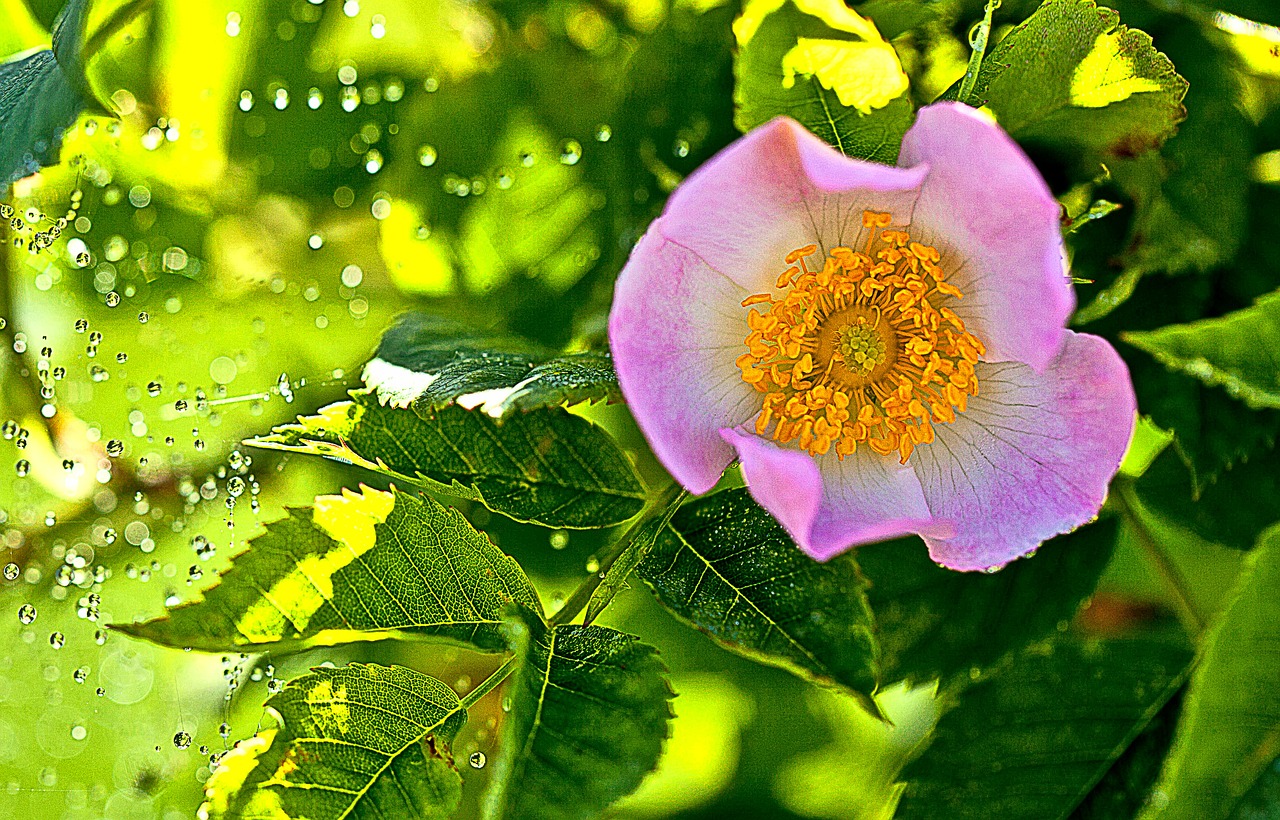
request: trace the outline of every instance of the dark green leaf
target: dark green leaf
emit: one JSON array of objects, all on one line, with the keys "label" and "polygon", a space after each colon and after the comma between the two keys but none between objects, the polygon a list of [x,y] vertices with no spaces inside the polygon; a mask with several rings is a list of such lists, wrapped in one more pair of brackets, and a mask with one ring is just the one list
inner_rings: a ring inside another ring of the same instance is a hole
[{"label": "dark green leaf", "polygon": [[939,720],[931,746],[903,772],[908,785],[896,817],[902,819],[946,817],[951,820],[998,817],[1003,820],[1067,818],[1181,684],[1192,653],[1182,645],[1151,640],[1081,641],[1069,639],[1032,647],[1008,667],[967,689],[959,703]]},{"label": "dark green leaf", "polygon": [[[902,89],[896,89],[897,56],[873,29],[874,38],[866,39],[839,27],[838,18],[819,16],[824,3],[810,3],[804,12],[793,0],[787,0],[774,10],[766,12],[753,31],[739,21],[735,26],[740,48],[735,63],[735,124],[745,132],[777,116],[788,115],[848,156],[891,164],[896,162],[902,138],[914,119],[914,107]],[[849,48],[845,56],[824,55],[823,61],[832,69],[833,77],[797,72],[789,61],[803,42],[821,42],[826,49]],[[853,63],[864,54],[874,57],[842,79],[850,83],[856,78],[861,92],[879,96],[883,87],[892,98],[868,104],[842,104],[839,90],[843,86],[838,68],[844,60]],[[760,16],[749,3],[743,19]],[[771,3],[754,3],[767,8]]]},{"label": "dark green leaf", "polygon": [[572,820],[598,817],[612,802],[634,790],[657,763],[669,731],[671,691],[656,650],[621,632],[597,626],[559,626],[549,630],[538,619],[523,611],[510,625],[512,644],[523,661],[506,693],[512,707],[505,717],[485,805],[485,817],[518,820]]},{"label": "dark green leaf", "polygon": [[683,505],[636,570],[668,609],[730,650],[759,661],[783,667],[811,680],[839,685],[869,700],[877,685],[877,649],[871,612],[856,561],[847,556],[822,564],[803,554],[772,517],[751,499],[745,488],[721,492]]},{"label": "dark green leaf", "polygon": [[[990,107],[1004,128],[1016,139],[1077,155],[1086,152],[1130,157],[1157,148],[1172,135],[1185,113],[1181,103],[1188,86],[1146,33],[1120,25],[1118,13],[1088,0],[1048,0],[1023,23],[1007,34],[985,58],[973,89],[974,103]],[[953,97],[959,85],[943,96]]]},{"label": "dark green leaf", "polygon": [[1045,543],[1033,557],[1017,560],[993,575],[954,572],[934,565],[920,541],[907,539],[861,547],[854,553],[871,584],[868,595],[879,629],[883,680],[967,680],[971,669],[984,670],[1003,657],[1055,632],[1061,623],[1070,621],[1083,600],[1091,594],[1110,558],[1116,539],[1116,520],[1106,519]]},{"label": "dark green leaf", "polygon": [[1216,820],[1227,816],[1280,751],[1280,594],[1280,527],[1263,534],[1256,549],[1250,553],[1232,599],[1205,637],[1202,658],[1190,681],[1173,748],[1157,786],[1161,798],[1143,817],[1155,820]]},{"label": "dark green leaf", "polygon": [[337,669],[319,668],[289,683],[265,705],[281,716],[283,726],[261,731],[226,755],[206,785],[206,800],[200,816],[223,820],[266,817],[439,820],[453,817],[461,798],[462,780],[453,763],[449,747],[467,715],[454,691],[440,681],[406,668],[353,664]]},{"label": "dark green leaf", "polygon": [[1255,306],[1217,318],[1204,320],[1186,325],[1172,325],[1153,331],[1124,334],[1124,340],[1152,354],[1168,368],[1186,373],[1210,385],[1224,387],[1229,394],[1255,408],[1280,409],[1280,290],[1259,300]]},{"label": "dark green leaf", "polygon": [[1272,448],[1257,452],[1216,476],[1197,491],[1174,447],[1170,447],[1156,459],[1134,485],[1143,503],[1150,510],[1173,524],[1190,530],[1206,540],[1239,549],[1251,549],[1260,531],[1280,519],[1280,450]]},{"label": "dark green leaf", "polygon": [[88,86],[80,51],[83,45],[85,0],[69,0],[54,25],[52,40],[53,48],[39,51],[22,59],[0,65],[0,192],[13,182],[57,162],[63,132],[72,125],[86,104]]},{"label": "dark green leaf", "polygon": [[643,505],[644,490],[627,457],[609,435],[593,424],[556,406],[518,413],[500,422],[482,411],[453,406],[415,412],[381,405],[369,390],[353,392],[353,400],[323,407],[316,416],[301,417],[298,423],[275,428],[274,434],[251,441],[255,446],[334,457],[425,488],[480,501],[493,510],[522,521],[567,528],[600,527],[619,523],[635,515]]},{"label": "dark green leaf", "polygon": [[1280,816],[1280,757],[1271,762],[1236,806],[1230,816],[1230,820],[1274,820]]},{"label": "dark green leaf", "polygon": [[1181,704],[1181,697],[1173,696],[1120,757],[1071,815],[1071,820],[1132,820],[1148,799],[1170,747]]},{"label": "dark green leaf", "polygon": [[618,398],[620,393],[609,355],[602,352],[555,356],[534,343],[512,337],[480,332],[430,314],[410,314],[385,334],[374,359],[365,367],[365,384],[375,390],[380,401],[399,407],[410,407],[425,418],[433,410],[455,403],[468,409],[477,408],[497,419],[516,411],[593,400]]},{"label": "dark green leaf", "polygon": [[502,612],[512,601],[541,612],[536,593],[520,567],[456,512],[427,497],[366,489],[361,493],[317,497],[315,508],[290,511],[289,517],[269,525],[199,599],[170,609],[167,616],[143,623],[116,627],[125,633],[170,646],[215,651],[267,647],[292,650],[314,645],[413,636],[459,641],[483,650],[502,650],[506,645],[501,634]]}]

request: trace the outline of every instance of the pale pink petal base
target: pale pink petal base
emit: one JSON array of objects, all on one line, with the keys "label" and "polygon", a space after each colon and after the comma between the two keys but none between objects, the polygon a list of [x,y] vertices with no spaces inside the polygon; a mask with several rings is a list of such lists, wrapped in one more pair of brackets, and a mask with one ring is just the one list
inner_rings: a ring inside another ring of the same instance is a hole
[{"label": "pale pink petal base", "polygon": [[825,561],[852,547],[913,533],[928,533],[944,537],[953,533],[949,525],[934,521],[926,504],[919,482],[911,468],[864,448],[840,461],[833,453],[816,459],[795,447],[783,447],[741,428],[720,431],[737,452],[746,482],[754,498],[773,515],[807,555]]},{"label": "pale pink petal base", "polygon": [[1043,374],[1019,363],[979,364],[977,373],[981,392],[954,423],[935,425],[936,441],[916,449],[911,458],[932,514],[955,525],[955,535],[949,538],[924,536],[933,560],[955,570],[982,570],[1000,566],[1035,549],[1041,542],[1084,524],[1096,516],[1131,437],[1135,422],[1136,402],[1125,364],[1110,345],[1098,337],[1068,332],[1061,352]]},{"label": "pale pink petal base", "polygon": [[740,303],[749,293],[714,271],[699,256],[663,238],[659,219],[634,249],[625,274],[618,280],[609,324],[612,353],[619,381],[637,422],[657,457],[678,482],[695,494],[708,492],[734,457],[734,450],[720,438],[720,430],[727,424],[740,424],[760,413],[761,395],[742,379],[734,361],[745,349],[743,341],[748,331]]},{"label": "pale pink petal base", "polygon": [[943,260],[944,270],[964,262],[947,280],[961,289],[965,297],[947,302],[987,348],[987,361],[1021,361],[1040,371],[1059,353],[1066,322],[1076,303],[1067,275],[1060,223],[1060,207],[1035,166],[1016,143],[986,115],[960,103],[939,103],[921,109],[917,121],[905,136],[899,161],[903,165],[927,164],[929,170],[916,205],[911,232],[916,239],[949,248],[959,259]]}]

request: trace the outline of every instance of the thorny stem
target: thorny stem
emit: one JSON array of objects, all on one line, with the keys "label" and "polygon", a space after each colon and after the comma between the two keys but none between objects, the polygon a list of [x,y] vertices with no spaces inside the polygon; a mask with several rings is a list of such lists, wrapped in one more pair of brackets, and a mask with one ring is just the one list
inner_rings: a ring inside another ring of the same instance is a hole
[{"label": "thorny stem", "polygon": [[669,508],[680,503],[687,493],[677,484],[673,483],[651,497],[646,506],[611,547],[609,552],[601,561],[597,572],[593,573],[576,589],[565,603],[547,622],[552,627],[570,622],[586,607],[595,591],[607,575],[610,568],[629,549],[645,526],[654,518],[665,514]]},{"label": "thorny stem", "polygon": [[[645,525],[657,517],[669,517],[670,511],[680,503],[687,494],[683,488],[673,483],[651,498],[642,511],[633,520],[631,524],[612,546],[610,552],[601,564],[598,572],[594,573],[577,589],[560,609],[549,619],[548,624],[553,627],[564,624],[576,617],[587,604],[612,565],[629,549]],[[515,669],[520,660],[518,656],[513,655],[461,699],[462,709],[468,710],[505,681]]]},{"label": "thorny stem", "polygon": [[970,98],[984,58],[992,22],[993,13],[1001,4],[1001,0],[989,0],[986,5],[983,20],[979,23],[970,37],[970,43],[973,51],[957,97],[958,101],[964,103],[972,105]]},{"label": "thorny stem", "polygon": [[1206,618],[1195,603],[1184,578],[1178,568],[1165,552],[1141,516],[1141,505],[1128,481],[1117,481],[1114,486],[1122,514],[1131,527],[1142,550],[1160,575],[1173,598],[1184,624],[1197,635],[1204,629]]}]

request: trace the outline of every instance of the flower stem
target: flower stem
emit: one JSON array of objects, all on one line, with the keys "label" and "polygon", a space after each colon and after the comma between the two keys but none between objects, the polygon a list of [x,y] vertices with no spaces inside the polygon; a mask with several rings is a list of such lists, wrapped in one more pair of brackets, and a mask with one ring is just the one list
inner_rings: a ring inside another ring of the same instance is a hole
[{"label": "flower stem", "polygon": [[[598,571],[590,575],[547,622],[553,627],[570,622],[588,605],[597,589],[609,574],[614,564],[628,552],[646,526],[656,518],[667,515],[676,508],[688,493],[678,485],[673,483],[651,497],[645,507],[610,548],[609,552],[600,563]],[[597,614],[604,606],[598,606],[593,614]]]},{"label": "flower stem", "polygon": [[1139,546],[1161,577],[1172,596],[1185,626],[1195,634],[1199,634],[1204,628],[1207,619],[1197,606],[1181,572],[1160,545],[1158,540],[1142,518],[1142,506],[1128,481],[1115,481],[1115,489],[1125,521],[1130,524]]},{"label": "flower stem", "polygon": [[499,667],[474,688],[461,698],[461,705],[463,709],[469,710],[487,695],[499,686],[514,670],[518,661],[518,656],[512,655]]},{"label": "flower stem", "polygon": [[984,18],[977,25],[970,35],[970,44],[973,50],[966,73],[962,81],[957,100],[963,103],[972,105],[971,96],[985,55],[994,11],[1001,6],[1001,0],[988,0],[985,7]]}]

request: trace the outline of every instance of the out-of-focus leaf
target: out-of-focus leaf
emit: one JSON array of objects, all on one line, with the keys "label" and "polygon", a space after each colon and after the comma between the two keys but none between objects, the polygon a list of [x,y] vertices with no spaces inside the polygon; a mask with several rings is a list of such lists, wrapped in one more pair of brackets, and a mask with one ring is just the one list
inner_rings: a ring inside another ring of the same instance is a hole
[{"label": "out-of-focus leaf", "polygon": [[[1166,57],[1154,48],[1150,35],[1120,24],[1118,12],[1089,0],[1048,0],[990,51],[983,62],[972,93],[974,102],[992,109],[1004,129],[1018,140],[1060,150],[1073,156],[1083,152],[1130,157],[1157,148],[1172,135],[1185,114],[1181,103],[1188,86]],[[953,99],[959,88],[958,84],[944,95]]]},{"label": "out-of-focus leaf", "polygon": [[337,669],[320,668],[289,682],[265,704],[282,718],[283,726],[262,731],[224,756],[206,786],[206,801],[199,816],[216,820],[275,817],[338,817],[367,820],[396,817],[408,820],[445,820],[453,816],[461,799],[462,778],[454,767],[449,746],[467,718],[455,692],[440,681],[406,668],[353,664]]},{"label": "out-of-focus leaf", "polygon": [[1158,797],[1142,816],[1151,820],[1216,820],[1228,817],[1262,772],[1270,765],[1280,748],[1280,594],[1280,528],[1272,528],[1259,539],[1259,545],[1249,555],[1230,604],[1222,611],[1206,636],[1202,658],[1192,676],[1171,753],[1156,788]]},{"label": "out-of-focus leaf", "polygon": [[908,786],[896,816],[901,819],[945,817],[956,819],[999,817],[1008,820],[1045,820],[1068,817],[1180,686],[1193,653],[1181,644],[1152,640],[1081,641],[1066,639],[1031,648],[1009,666],[968,688],[956,706],[939,720],[932,743],[902,774]]},{"label": "out-of-focus leaf", "polygon": [[497,651],[506,647],[501,631],[503,609],[514,602],[540,612],[537,594],[518,565],[466,522],[460,514],[426,497],[364,489],[361,493],[317,497],[314,509],[290,511],[289,517],[269,525],[199,599],[170,609],[166,616],[142,623],[116,626],[120,631],[168,646],[223,651],[268,647],[292,650],[310,646],[395,637],[428,637],[460,642],[482,650]]},{"label": "out-of-focus leaf", "polygon": [[1054,633],[1060,624],[1071,620],[1083,600],[1091,595],[1113,551],[1118,527],[1114,519],[1104,519],[1077,531],[1048,541],[1031,557],[1015,561],[993,575],[954,572],[934,565],[920,541],[903,539],[859,548],[855,554],[870,584],[868,595],[878,628],[884,681],[907,679],[919,682],[939,677],[944,683],[967,681],[972,669],[981,671],[1012,652]]},{"label": "out-of-focus leaf", "polygon": [[596,817],[614,801],[634,790],[656,765],[669,732],[671,690],[654,649],[616,630],[595,626],[559,626],[551,629],[523,610],[509,622],[509,635],[522,663],[506,693],[512,707],[504,719],[485,805],[485,817],[525,820],[572,820]]},{"label": "out-of-focus leaf", "polygon": [[13,182],[58,161],[63,132],[72,125],[87,103],[89,90],[81,54],[85,22],[85,0],[69,0],[60,14],[53,30],[52,49],[44,49],[24,58],[0,65],[0,192]]},{"label": "out-of-focus leaf", "polygon": [[1152,354],[1168,368],[1186,373],[1210,385],[1224,387],[1229,394],[1254,408],[1280,409],[1280,290],[1259,300],[1255,306],[1219,318],[1203,320],[1192,324],[1168,326],[1152,331],[1124,334],[1124,340]]},{"label": "out-of-focus leaf", "polygon": [[733,27],[740,48],[735,64],[735,124],[745,132],[781,114],[791,117],[848,156],[888,163],[895,163],[903,135],[914,119],[913,106],[906,95],[907,81],[893,47],[883,40],[875,25],[840,3],[818,0],[751,0]]},{"label": "out-of-focus leaf", "polygon": [[751,499],[745,488],[725,491],[683,505],[636,570],[669,610],[728,649],[752,659],[789,669],[807,679],[843,687],[868,704],[877,684],[877,651],[872,615],[857,564],[850,555],[820,564],[802,553],[772,517]]},{"label": "out-of-focus leaf", "polygon": [[1280,757],[1268,765],[1247,793],[1243,796],[1229,816],[1231,820],[1271,820],[1280,815]]},{"label": "out-of-focus leaf", "polygon": [[454,403],[469,409],[477,408],[497,419],[516,411],[584,401],[616,398],[621,394],[608,353],[586,353],[558,356],[529,341],[509,336],[482,332],[431,314],[410,314],[385,333],[374,360],[366,366],[363,378],[382,403],[411,408],[420,414]]},{"label": "out-of-focus leaf", "polygon": [[518,520],[565,528],[601,527],[621,523],[636,514],[644,503],[644,490],[624,452],[600,427],[555,407],[515,413],[501,422],[480,411],[453,406],[416,412],[381,405],[369,390],[352,392],[353,400],[330,405],[294,424],[277,427],[272,434],[250,441],[255,446],[336,458],[433,490],[479,501],[491,509]]}]

